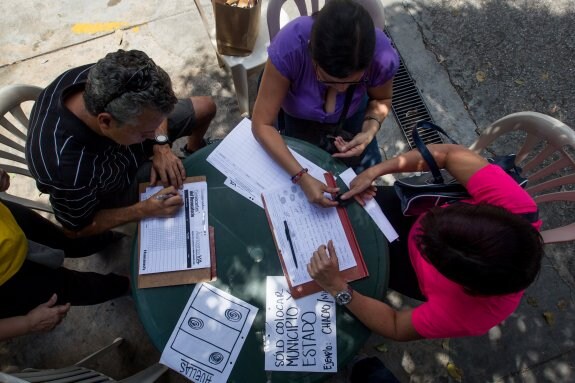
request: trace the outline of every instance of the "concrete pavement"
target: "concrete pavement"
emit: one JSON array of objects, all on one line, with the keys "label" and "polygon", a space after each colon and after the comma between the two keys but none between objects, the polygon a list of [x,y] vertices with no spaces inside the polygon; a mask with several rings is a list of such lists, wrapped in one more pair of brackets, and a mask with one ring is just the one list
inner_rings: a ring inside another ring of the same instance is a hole
[{"label": "concrete pavement", "polygon": [[[575,126],[575,77],[573,73],[575,37],[572,31],[575,12],[573,0],[525,0],[422,0],[404,1],[382,0],[385,6],[388,29],[435,120],[463,144],[471,144],[482,127],[506,114],[523,110],[534,110],[559,118],[571,126]],[[208,134],[222,138],[240,119],[230,74],[218,66],[217,59],[193,2],[180,0],[157,1],[113,0],[78,4],[70,0],[53,3],[5,0],[0,5],[3,22],[0,26],[0,84],[25,83],[43,86],[67,68],[98,60],[108,52],[118,49],[139,49],[145,51],[170,74],[178,96],[210,94],[217,100],[218,114]],[[373,335],[361,353],[379,356],[402,382],[575,382],[575,266],[573,244],[549,246],[540,277],[528,290],[520,307],[510,318],[483,337],[406,343],[393,342]],[[73,308],[64,323],[50,334],[34,335],[0,343],[0,369],[65,366],[118,336],[126,337],[127,345],[102,358],[95,367],[117,378],[127,376],[159,359],[159,354],[148,341],[129,297],[93,307]],[[70,267],[108,272],[127,272],[131,240],[127,238],[106,253],[67,263]],[[378,140],[387,158],[406,149],[406,144],[392,118],[388,118]],[[573,219],[573,205],[562,210],[548,209],[543,214]],[[413,304],[392,291],[387,298],[396,307]],[[183,378],[171,371],[163,380],[167,382],[184,382]],[[331,382],[345,382],[346,370],[331,378]],[[38,194],[28,186],[22,186],[17,192]],[[209,1],[202,0],[205,9],[211,18]]]}]

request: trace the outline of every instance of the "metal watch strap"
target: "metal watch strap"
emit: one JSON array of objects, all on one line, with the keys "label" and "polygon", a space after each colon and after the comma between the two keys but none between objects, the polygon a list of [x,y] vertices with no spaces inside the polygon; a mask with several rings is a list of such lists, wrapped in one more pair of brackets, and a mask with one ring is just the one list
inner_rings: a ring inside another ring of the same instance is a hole
[{"label": "metal watch strap", "polygon": [[346,289],[343,290],[338,292],[335,296],[335,300],[338,305],[346,305],[350,303],[353,297],[353,290],[350,285],[347,285]]}]

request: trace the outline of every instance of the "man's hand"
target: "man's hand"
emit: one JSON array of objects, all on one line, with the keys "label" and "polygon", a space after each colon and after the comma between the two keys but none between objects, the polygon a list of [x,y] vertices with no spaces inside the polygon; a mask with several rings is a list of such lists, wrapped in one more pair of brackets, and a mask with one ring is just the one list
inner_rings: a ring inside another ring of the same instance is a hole
[{"label": "man's hand", "polygon": [[183,205],[183,200],[178,191],[174,186],[170,186],[170,187],[163,189],[146,200],[140,203],[143,204],[146,217],[170,217],[176,214]]},{"label": "man's hand", "polygon": [[337,255],[331,239],[328,243],[327,249],[329,252],[329,256],[326,250],[326,246],[322,245],[314,252],[309,264],[307,266],[307,270],[309,274],[324,290],[333,295],[346,288],[346,281],[341,277]]},{"label": "man's hand", "polygon": [[173,186],[179,189],[182,187],[186,174],[182,161],[173,153],[168,145],[155,145],[153,148],[154,153],[152,159],[152,167],[150,177],[150,185],[155,185],[159,180],[164,187]]},{"label": "man's hand", "polygon": [[367,146],[373,139],[374,136],[370,133],[365,132],[361,132],[356,134],[352,140],[348,142],[344,140],[341,136],[335,137],[334,143],[339,152],[332,155],[333,157],[338,158],[353,157],[361,155]]},{"label": "man's hand", "polygon": [[4,192],[5,191],[9,188],[10,184],[10,178],[7,172],[2,169],[0,169],[0,192]]},{"label": "man's hand", "polygon": [[317,204],[323,207],[334,207],[338,205],[338,203],[326,197],[323,193],[329,193],[331,194],[339,192],[339,188],[329,187],[312,176],[305,172],[300,179],[299,184],[304,192],[309,202]]},{"label": "man's hand", "polygon": [[53,294],[51,298],[45,303],[41,304],[29,312],[26,316],[28,323],[29,332],[44,332],[53,330],[66,316],[70,308],[70,303],[63,305],[55,306],[57,299],[57,295]]}]

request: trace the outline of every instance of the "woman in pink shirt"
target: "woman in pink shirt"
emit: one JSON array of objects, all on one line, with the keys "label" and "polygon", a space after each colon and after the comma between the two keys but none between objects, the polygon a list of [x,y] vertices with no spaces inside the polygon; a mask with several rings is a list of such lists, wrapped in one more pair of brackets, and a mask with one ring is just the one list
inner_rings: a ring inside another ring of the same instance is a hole
[{"label": "woman in pink shirt", "polygon": [[489,164],[485,159],[460,145],[429,145],[439,166],[447,169],[468,191],[472,198],[453,205],[434,208],[416,219],[401,216],[398,199],[391,188],[376,188],[371,184],[379,175],[427,170],[425,162],[418,151],[411,151],[372,167],[357,176],[351,183],[351,190],[343,195],[343,199],[354,197],[362,204],[364,199],[375,197],[400,234],[400,239],[390,244],[390,288],[425,302],[413,309],[396,311],[387,304],[353,291],[339,273],[337,257],[331,242],[315,251],[308,267],[309,274],[327,291],[340,300],[359,319],[374,332],[395,340],[410,340],[422,338],[443,338],[482,335],[505,319],[517,308],[524,291],[533,281],[539,272],[543,246],[539,231],[542,221],[525,218],[537,212],[537,206],[529,195],[498,166]]}]

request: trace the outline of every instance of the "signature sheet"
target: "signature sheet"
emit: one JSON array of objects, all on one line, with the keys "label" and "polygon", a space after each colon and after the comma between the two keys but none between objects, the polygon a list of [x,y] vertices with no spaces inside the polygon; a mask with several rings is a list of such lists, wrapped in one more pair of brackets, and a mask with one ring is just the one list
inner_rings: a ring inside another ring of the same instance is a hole
[{"label": "signature sheet", "polygon": [[196,383],[225,383],[232,370],[257,313],[257,308],[225,292],[205,283],[196,285],[161,356],[160,362]]},{"label": "signature sheet", "polygon": [[328,241],[332,240],[339,260],[340,270],[344,270],[356,266],[357,264],[340,218],[335,208],[323,208],[310,203],[299,186],[291,184],[274,189],[267,189],[262,193],[266,206],[266,210],[270,219],[274,237],[278,246],[292,286],[297,286],[312,280],[306,267],[313,253],[321,245],[327,245]]},{"label": "signature sheet", "polygon": [[[208,195],[206,182],[192,182],[184,184],[183,189],[179,191],[184,201],[184,205],[176,215],[170,218],[148,218],[141,221],[140,250],[140,257],[139,274],[146,274],[202,268],[210,267],[210,246],[208,226]],[[161,186],[147,188],[141,196],[141,201],[149,198],[158,191],[162,190]]]},{"label": "signature sheet", "polygon": [[[281,185],[291,184],[290,176],[271,158],[256,140],[251,131],[251,120],[243,119],[226,137],[208,157],[207,161],[215,167],[227,177],[225,184],[252,202],[263,208],[262,202],[260,197],[263,190]],[[325,182],[323,176],[324,170],[296,152],[289,149],[296,159],[304,167],[309,169],[308,173],[314,177]]]}]

